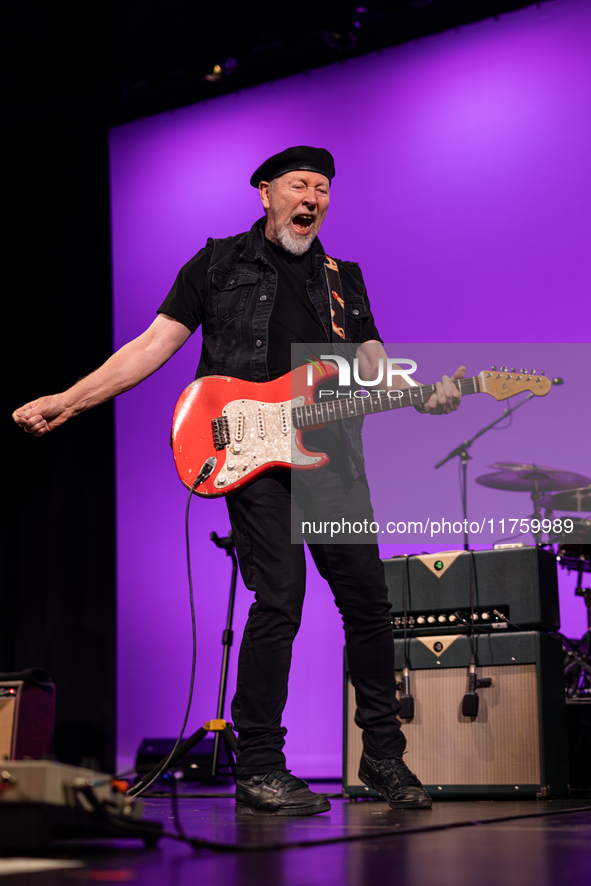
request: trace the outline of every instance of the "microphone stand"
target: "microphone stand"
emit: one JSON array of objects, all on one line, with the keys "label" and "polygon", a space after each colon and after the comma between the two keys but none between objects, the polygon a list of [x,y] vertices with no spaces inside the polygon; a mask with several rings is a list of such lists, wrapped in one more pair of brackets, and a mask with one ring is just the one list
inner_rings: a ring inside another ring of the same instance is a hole
[{"label": "microphone stand", "polygon": [[528,401],[532,399],[535,395],[530,392],[515,408],[507,407],[501,416],[487,426],[481,429],[470,439],[466,440],[454,449],[434,466],[436,470],[448,461],[457,456],[460,460],[462,467],[462,503],[464,522],[464,550],[469,551],[468,535],[467,510],[467,469],[468,461],[472,458],[467,451],[477,439],[514,412]]}]

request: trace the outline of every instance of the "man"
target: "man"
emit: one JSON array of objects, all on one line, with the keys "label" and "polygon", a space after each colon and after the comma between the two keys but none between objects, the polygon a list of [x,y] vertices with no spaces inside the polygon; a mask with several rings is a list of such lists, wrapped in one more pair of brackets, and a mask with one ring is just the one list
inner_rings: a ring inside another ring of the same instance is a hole
[{"label": "man", "polygon": [[[14,420],[28,432],[40,437],[76,415],[131,388],[161,367],[201,324],[204,342],[197,377],[216,373],[264,383],[291,370],[291,343],[332,341],[329,295],[324,274],[325,254],[317,237],[329,206],[331,181],[335,174],[333,157],[325,149],[297,146],[270,157],[252,176],[251,185],[258,187],[265,214],[248,232],[222,240],[211,240],[182,270],[149,329],[115,353],[103,366],[65,392],[31,402],[14,412]],[[303,473],[274,470],[226,497],[244,583],[255,593],[240,651],[237,688],[231,711],[238,738],[236,810],[239,814],[306,815],[327,811],[331,804],[286,770],[281,714],[285,705],[292,644],[300,623],[305,581],[304,545],[291,543],[292,514],[302,517],[328,504],[345,518],[350,514],[372,515],[357,424],[308,432],[305,443],[329,453],[332,464],[312,473],[313,482]],[[401,759],[406,743],[396,716],[392,630],[384,573],[374,538],[370,544],[310,544],[310,549],[320,573],[328,581],[343,618],[350,672],[356,691],[358,725],[365,731],[359,778],[385,796],[393,808],[430,808],[431,799]],[[338,261],[345,315],[344,340],[357,350],[362,378],[373,378],[378,357],[386,356],[371,313],[360,269],[354,263]],[[446,375],[422,410],[438,415],[458,408],[461,395]],[[465,375],[462,366],[452,378]]]}]

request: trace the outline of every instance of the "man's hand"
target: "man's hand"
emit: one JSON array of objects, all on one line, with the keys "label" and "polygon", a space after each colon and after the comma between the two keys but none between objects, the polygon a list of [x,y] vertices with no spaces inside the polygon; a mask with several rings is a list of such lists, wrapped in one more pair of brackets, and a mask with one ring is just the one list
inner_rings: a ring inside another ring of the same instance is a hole
[{"label": "man's hand", "polygon": [[67,421],[70,416],[70,411],[67,406],[64,394],[51,396],[45,396],[26,404],[13,412],[12,416],[15,422],[28,433],[40,437]]},{"label": "man's hand", "polygon": [[459,408],[461,398],[461,394],[457,387],[453,384],[453,381],[464,378],[466,370],[466,366],[460,366],[450,379],[448,375],[444,375],[441,382],[436,382],[436,391],[424,405],[425,412],[434,415],[446,414]]},{"label": "man's hand", "polygon": [[26,404],[13,412],[13,420],[28,433],[41,437],[69,419],[130,389],[159,369],[186,341],[191,334],[190,329],[166,314],[159,314],[149,328],[137,338],[123,346],[99,368],[61,394],[43,397]]}]

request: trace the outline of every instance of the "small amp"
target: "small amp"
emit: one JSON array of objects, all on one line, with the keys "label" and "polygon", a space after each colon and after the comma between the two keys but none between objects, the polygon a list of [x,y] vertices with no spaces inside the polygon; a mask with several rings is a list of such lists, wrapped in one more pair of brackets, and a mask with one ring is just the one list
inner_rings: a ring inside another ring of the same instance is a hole
[{"label": "small amp", "polygon": [[559,630],[560,624],[556,556],[536,546],[519,548],[470,552],[456,551],[419,556],[397,557],[383,561],[391,605],[395,636],[399,636],[404,629],[406,587],[406,624],[412,635],[467,632],[470,628],[463,623],[471,618],[471,574],[473,568],[474,620],[476,624],[489,627],[492,632],[504,632],[508,628],[503,616],[525,630]]},{"label": "small amp", "polygon": [[53,683],[33,683],[22,680],[9,680],[0,682],[0,760],[42,759],[52,754],[55,711],[55,687]]}]

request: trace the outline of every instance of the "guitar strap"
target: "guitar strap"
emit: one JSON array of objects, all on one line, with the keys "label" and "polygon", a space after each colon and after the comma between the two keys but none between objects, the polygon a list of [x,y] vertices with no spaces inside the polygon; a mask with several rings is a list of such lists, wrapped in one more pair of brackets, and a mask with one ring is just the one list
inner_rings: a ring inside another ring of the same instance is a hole
[{"label": "guitar strap", "polygon": [[328,290],[331,325],[331,341],[345,340],[345,320],[343,292],[337,262],[326,254],[326,260],[324,264],[325,273]]}]

